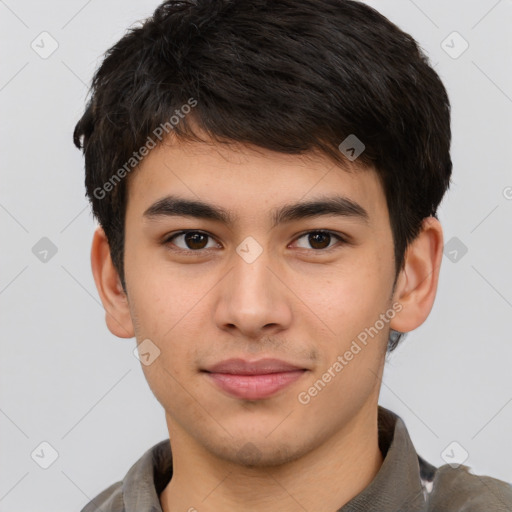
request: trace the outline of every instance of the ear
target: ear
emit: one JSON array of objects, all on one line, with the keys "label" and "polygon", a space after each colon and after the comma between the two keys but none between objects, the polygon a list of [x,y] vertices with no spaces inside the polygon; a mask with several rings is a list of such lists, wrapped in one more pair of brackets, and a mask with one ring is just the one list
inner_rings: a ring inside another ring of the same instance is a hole
[{"label": "ear", "polygon": [[111,333],[121,338],[129,338],[134,337],[134,331],[127,297],[122,287],[119,275],[112,262],[109,243],[101,226],[98,226],[94,233],[91,250],[91,262],[92,270],[96,286],[106,313],[106,324]]},{"label": "ear", "polygon": [[424,219],[421,230],[416,239],[411,242],[406,251],[404,263],[404,267],[400,272],[393,297],[393,302],[399,302],[403,307],[390,322],[390,328],[400,332],[409,332],[420,326],[427,318],[432,308],[436,294],[443,252],[443,232],[440,222],[434,217],[429,217]]}]

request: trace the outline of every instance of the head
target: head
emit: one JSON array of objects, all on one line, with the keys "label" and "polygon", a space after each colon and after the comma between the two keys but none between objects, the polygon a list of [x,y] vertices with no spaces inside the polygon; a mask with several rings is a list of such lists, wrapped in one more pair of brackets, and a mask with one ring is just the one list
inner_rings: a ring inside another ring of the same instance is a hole
[{"label": "head", "polygon": [[[174,423],[190,429],[196,438],[206,440],[206,431],[192,422],[205,412],[192,406],[183,384],[216,405],[227,421],[211,444],[212,449],[230,436],[242,442],[246,414],[262,413],[254,432],[255,440],[274,422],[276,413],[290,396],[288,391],[268,400],[242,400],[238,406],[203,379],[206,367],[222,359],[246,355],[278,357],[296,363],[306,370],[300,385],[304,391],[330,368],[332,381],[318,397],[299,406],[321,410],[350,392],[353,400],[321,428],[326,436],[377,391],[376,379],[386,352],[396,348],[400,334],[414,329],[428,317],[434,299],[442,250],[442,233],[435,214],[450,181],[450,107],[445,88],[414,40],[372,8],[352,0],[266,0],[242,1],[173,0],[162,3],[151,18],[129,32],[109,50],[94,76],[88,105],[74,132],[75,145],[84,149],[87,194],[100,225],[93,243],[92,260],[96,283],[107,312],[107,325],[116,336],[150,339],[161,353],[145,371],[150,385]],[[332,378],[338,354],[353,352],[350,362]],[[296,420],[317,431],[315,414],[298,412]],[[201,232],[187,235],[176,233],[187,229]],[[282,452],[297,453],[292,445]],[[364,348],[361,333],[367,332]]]}]

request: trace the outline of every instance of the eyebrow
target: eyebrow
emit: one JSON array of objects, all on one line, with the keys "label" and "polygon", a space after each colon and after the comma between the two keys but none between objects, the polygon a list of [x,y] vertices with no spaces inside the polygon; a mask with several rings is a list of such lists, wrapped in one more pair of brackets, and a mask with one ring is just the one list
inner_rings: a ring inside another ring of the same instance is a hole
[{"label": "eyebrow", "polygon": [[[369,224],[369,214],[361,205],[344,196],[325,196],[313,200],[285,205],[281,207],[271,209],[272,228],[283,223],[309,218],[329,215],[353,218]],[[236,218],[230,211],[222,207],[197,200],[186,199],[176,196],[169,195],[158,200],[143,212],[143,217],[149,220],[157,219],[162,217],[181,216],[217,221],[228,225],[233,224]]]}]

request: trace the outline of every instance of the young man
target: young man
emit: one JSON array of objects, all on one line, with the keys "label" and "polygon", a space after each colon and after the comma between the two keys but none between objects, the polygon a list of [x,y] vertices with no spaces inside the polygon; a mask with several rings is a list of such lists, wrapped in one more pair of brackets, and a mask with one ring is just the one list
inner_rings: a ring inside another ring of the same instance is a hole
[{"label": "young man", "polygon": [[83,511],[169,512],[294,511],[327,512],[512,511],[512,488],[506,482],[469,473],[467,466],[432,466],[416,453],[402,419],[377,404],[386,353],[394,349],[402,336],[425,322],[435,299],[444,239],[436,212],[450,181],[450,106],[444,87],[413,39],[368,6],[349,0],[189,0],[164,2],[143,25],[130,31],[109,52],[94,77],[90,101],[74,132],[74,143],[85,151],[87,193],[99,223],[92,244],[93,273],[111,333],[124,338],[136,337],[143,371],[154,394],[165,410],[169,438],[150,448],[122,479],[102,492]]}]

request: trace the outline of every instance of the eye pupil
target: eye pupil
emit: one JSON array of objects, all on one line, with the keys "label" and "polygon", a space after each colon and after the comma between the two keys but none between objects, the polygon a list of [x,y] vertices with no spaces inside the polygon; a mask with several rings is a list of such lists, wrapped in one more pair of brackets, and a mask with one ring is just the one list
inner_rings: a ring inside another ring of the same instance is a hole
[{"label": "eye pupil", "polygon": [[201,233],[195,232],[188,232],[184,236],[187,246],[192,249],[200,249],[204,248],[207,244],[207,235]]},{"label": "eye pupil", "polygon": [[313,248],[317,249],[321,249],[329,246],[331,236],[327,233],[318,232],[309,234],[309,242]]}]

